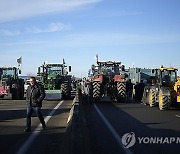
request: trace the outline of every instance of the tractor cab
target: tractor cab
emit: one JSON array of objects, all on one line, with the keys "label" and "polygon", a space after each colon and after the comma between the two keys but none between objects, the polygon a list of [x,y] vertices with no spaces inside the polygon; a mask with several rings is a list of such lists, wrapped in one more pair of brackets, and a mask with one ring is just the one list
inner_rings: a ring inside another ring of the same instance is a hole
[{"label": "tractor cab", "polygon": [[16,82],[14,81],[18,79],[18,71],[16,67],[3,67],[1,68],[0,69],[0,85],[9,85],[13,83],[11,82]]},{"label": "tractor cab", "polygon": [[174,68],[166,68],[162,66],[158,69],[156,69],[156,73],[155,77],[156,76],[158,80],[157,82],[161,85],[163,86],[172,87],[174,85],[177,80],[177,73],[178,69]]},{"label": "tractor cab", "polygon": [[121,74],[120,73],[123,69],[124,68],[123,64],[121,67],[121,62],[112,62],[114,61],[100,62],[98,61],[96,66],[92,65],[93,76],[94,75],[100,74],[112,77],[113,76],[117,74]]}]

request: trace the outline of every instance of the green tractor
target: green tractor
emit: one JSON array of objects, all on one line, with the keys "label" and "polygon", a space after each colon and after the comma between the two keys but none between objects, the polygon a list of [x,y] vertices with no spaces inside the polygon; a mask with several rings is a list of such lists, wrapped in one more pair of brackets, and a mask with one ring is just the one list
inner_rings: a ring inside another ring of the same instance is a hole
[{"label": "green tractor", "polygon": [[24,99],[24,80],[18,77],[18,68],[14,67],[1,67],[0,70],[0,98],[4,98],[4,96],[10,96],[11,94],[12,99],[15,100],[19,100]]},{"label": "green tractor", "polygon": [[39,79],[39,83],[40,81],[43,85],[45,89],[46,93],[46,99],[67,99],[71,97],[71,75],[68,75],[68,72],[71,72],[71,66],[69,66],[69,70],[67,70],[68,67],[66,66],[64,62],[62,63],[64,64],[55,64],[51,63],[51,64],[44,63],[42,66],[38,67],[38,71],[37,75]]}]

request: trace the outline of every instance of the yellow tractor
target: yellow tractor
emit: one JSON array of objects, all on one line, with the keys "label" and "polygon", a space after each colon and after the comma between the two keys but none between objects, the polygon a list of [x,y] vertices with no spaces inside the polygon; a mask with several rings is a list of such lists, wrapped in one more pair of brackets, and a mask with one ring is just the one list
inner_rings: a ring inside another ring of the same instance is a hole
[{"label": "yellow tractor", "polygon": [[153,69],[154,73],[154,76],[152,76],[150,85],[146,85],[144,89],[143,99],[143,104],[147,105],[148,104],[152,107],[158,105],[160,110],[165,110],[170,109],[171,106],[175,105],[180,102],[180,80],[177,79],[177,73],[178,69],[176,68],[168,68],[161,66],[161,67],[157,69]]},{"label": "yellow tractor", "polygon": [[177,95],[177,102],[180,102],[180,77],[176,83],[175,81],[174,90],[176,91]]}]

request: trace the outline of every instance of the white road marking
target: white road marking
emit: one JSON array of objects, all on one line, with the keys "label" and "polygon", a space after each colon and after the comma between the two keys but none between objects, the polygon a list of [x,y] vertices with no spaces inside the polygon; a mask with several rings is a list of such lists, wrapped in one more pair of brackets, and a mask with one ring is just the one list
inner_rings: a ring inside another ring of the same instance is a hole
[{"label": "white road marking", "polygon": [[121,137],[119,135],[111,125],[109,122],[98,108],[95,103],[94,105],[93,103],[93,105],[100,116],[104,122],[105,124],[108,128],[118,143],[125,153],[126,154],[133,154],[133,152],[129,149],[125,149],[123,146]]},{"label": "white road marking", "polygon": [[69,118],[68,116],[67,124],[70,122],[73,116],[75,103],[76,103],[76,96],[73,100],[71,110],[70,108]]},{"label": "white road marking", "polygon": [[180,118],[180,115],[176,115],[176,117]]},{"label": "white road marking", "polygon": [[[41,131],[42,130],[41,125],[40,123],[37,128],[34,130],[30,136],[26,141],[20,148],[17,152],[16,154],[22,154],[26,153],[32,143]],[[62,101],[60,101],[56,107],[50,112],[48,116],[46,116],[44,120],[45,120],[45,123],[47,123],[53,115],[57,109],[61,106],[64,101],[63,99]]]}]

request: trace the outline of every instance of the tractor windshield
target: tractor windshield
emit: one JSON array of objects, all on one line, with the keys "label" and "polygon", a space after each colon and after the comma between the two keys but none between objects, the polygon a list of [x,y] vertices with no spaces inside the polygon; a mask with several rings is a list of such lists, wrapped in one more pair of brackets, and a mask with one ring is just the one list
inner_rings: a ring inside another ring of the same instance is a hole
[{"label": "tractor windshield", "polygon": [[177,79],[177,74],[175,70],[166,70],[162,71],[162,81],[168,83],[175,83]]},{"label": "tractor windshield", "polygon": [[12,77],[16,76],[15,71],[13,68],[10,68],[6,69],[2,69],[2,76],[3,78]]},{"label": "tractor windshield", "polygon": [[104,65],[100,67],[100,73],[103,74],[112,75],[116,73],[117,72],[117,68],[116,70],[114,65]]},{"label": "tractor windshield", "polygon": [[54,66],[50,67],[48,67],[48,74],[51,74],[62,75],[62,67]]}]

